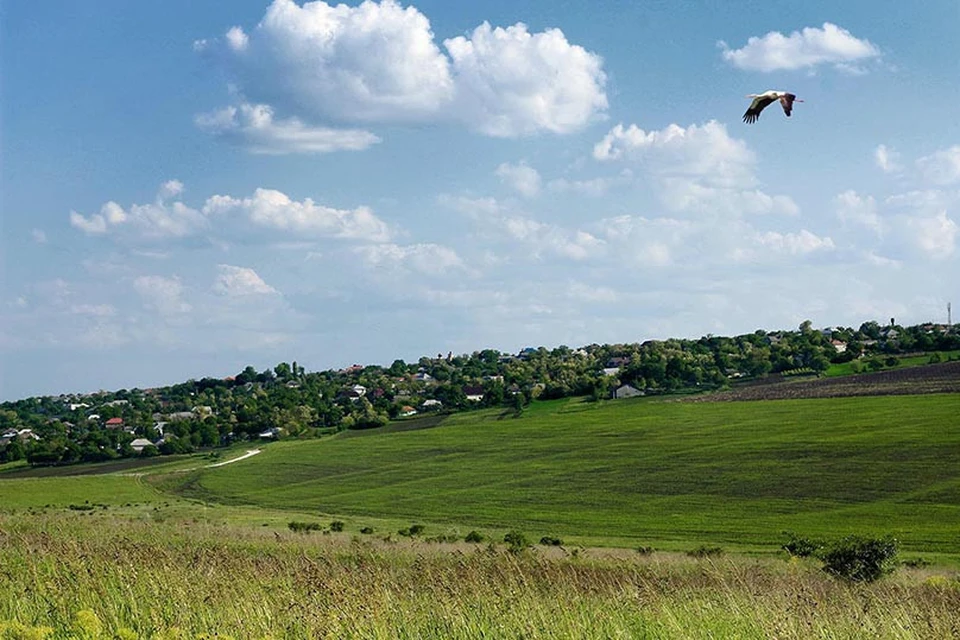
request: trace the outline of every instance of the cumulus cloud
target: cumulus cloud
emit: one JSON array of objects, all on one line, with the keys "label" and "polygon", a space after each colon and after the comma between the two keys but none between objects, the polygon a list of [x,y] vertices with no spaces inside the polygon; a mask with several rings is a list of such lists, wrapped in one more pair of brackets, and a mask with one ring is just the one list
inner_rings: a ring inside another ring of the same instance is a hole
[{"label": "cumulus cloud", "polygon": [[919,216],[907,219],[905,223],[911,234],[914,245],[920,251],[934,259],[939,260],[949,258],[955,253],[958,235],[958,224],[949,217],[944,210],[933,216]]},{"label": "cumulus cloud", "polygon": [[166,201],[182,192],[183,185],[174,179],[162,185],[153,204],[133,204],[127,209],[112,201],[105,203],[98,213],[86,216],[71,210],[69,217],[71,225],[89,235],[102,235],[112,232],[121,233],[133,238],[151,241],[173,238],[180,238],[192,235],[205,228],[207,224],[206,219],[200,212],[185,205],[181,201],[168,202]]},{"label": "cumulus cloud", "polygon": [[393,244],[368,245],[355,248],[355,252],[369,268],[394,272],[401,270],[436,276],[448,273],[452,270],[464,270],[464,263],[454,250],[437,244],[424,243],[404,246]]},{"label": "cumulus cloud", "polygon": [[854,37],[849,31],[826,21],[821,28],[808,27],[787,35],[777,31],[772,31],[761,37],[750,37],[746,45],[739,49],[731,49],[724,41],[719,43],[724,60],[741,69],[765,72],[811,68],[826,64],[845,71],[859,72],[863,69],[857,64],[881,57],[880,49],[867,40]]},{"label": "cumulus cloud", "polygon": [[597,161],[628,159],[644,162],[648,170],[654,173],[691,176],[705,179],[711,184],[718,186],[745,186],[754,183],[753,172],[756,157],[744,141],[730,136],[724,125],[715,121],[710,121],[703,125],[691,125],[685,128],[673,123],[662,130],[645,131],[633,123],[628,127],[619,124],[614,127],[594,146],[593,155]]},{"label": "cumulus cloud", "polygon": [[757,234],[755,239],[759,245],[773,250],[791,255],[802,255],[821,250],[831,250],[835,248],[834,243],[830,237],[820,237],[804,229],[797,233],[766,232]]},{"label": "cumulus cloud", "polygon": [[332,208],[317,204],[310,197],[298,202],[278,190],[258,188],[251,197],[240,199],[229,196],[216,195],[209,198],[203,208],[203,213],[212,219],[229,221],[232,216],[240,216],[257,227],[309,237],[324,237],[367,240],[374,242],[384,242],[390,240],[391,232],[387,224],[381,220],[366,206],[348,210]]},{"label": "cumulus cloud", "polygon": [[524,162],[516,164],[503,163],[497,167],[495,174],[507,185],[522,195],[529,197],[534,197],[540,192],[541,184],[541,178],[539,172],[534,168],[529,166]]},{"label": "cumulus cloud", "polygon": [[848,190],[834,197],[834,205],[838,218],[844,222],[864,226],[878,233],[881,231],[881,221],[878,214],[876,200],[871,196],[862,196],[852,190]]},{"label": "cumulus cloud", "polygon": [[219,264],[217,268],[218,274],[212,288],[218,294],[231,298],[242,298],[259,295],[279,295],[278,291],[264,281],[253,269],[225,264]]},{"label": "cumulus cloud", "polygon": [[392,228],[364,205],[353,209],[339,209],[318,204],[308,197],[299,202],[277,190],[257,188],[251,197],[241,198],[228,195],[214,195],[208,198],[199,210],[169,199],[182,193],[184,187],[178,180],[163,184],[156,202],[146,205],[133,205],[127,209],[111,201],[103,205],[99,213],[85,216],[75,212],[70,213],[70,225],[89,235],[114,236],[118,239],[136,242],[181,239],[202,234],[211,241],[239,235],[264,239],[263,231],[273,231],[270,240],[314,241],[323,238],[362,240],[372,242],[386,242],[393,236]]},{"label": "cumulus cloud", "polygon": [[473,128],[492,136],[509,137],[545,131],[565,133],[579,129],[609,105],[603,88],[606,80],[601,58],[579,46],[570,44],[560,29],[550,29],[541,33],[531,34],[522,22],[504,29],[485,22],[474,30],[470,37],[460,36],[444,42],[453,62],[456,76],[457,110]]},{"label": "cumulus cloud", "polygon": [[[445,53],[437,44],[428,18],[413,6],[403,7],[395,0],[365,1],[354,7],[343,4],[332,6],[320,0],[299,5],[292,0],[273,0],[261,21],[249,32],[233,26],[221,39],[198,40],[193,47],[225,67],[244,103],[197,117],[198,126],[271,153],[301,151],[308,137],[325,150],[364,148],[375,141],[367,131],[328,129],[330,124],[457,121],[490,136],[510,137],[542,132],[566,133],[584,126],[607,108],[601,57],[569,42],[559,28],[531,34],[521,22],[504,29],[483,23],[469,34],[444,40]],[[243,114],[244,105],[260,113]],[[285,117],[276,119],[273,110]]]},{"label": "cumulus cloud", "polygon": [[880,143],[875,150],[874,155],[874,159],[877,166],[885,173],[895,173],[901,170],[899,162],[900,153]]},{"label": "cumulus cloud", "polygon": [[144,306],[161,314],[167,316],[185,313],[191,310],[191,306],[182,300],[183,288],[179,278],[175,277],[168,278],[160,276],[139,276],[133,282],[133,286],[136,292],[141,296]]},{"label": "cumulus cloud", "polygon": [[306,126],[297,118],[275,120],[273,109],[268,105],[253,105],[245,103],[238,106],[229,106],[214,112],[198,115],[195,119],[196,125],[201,129],[230,142],[246,148],[252,153],[274,155],[294,153],[326,153],[343,150],[363,150],[379,142],[380,138],[370,132],[359,129],[342,129]]},{"label": "cumulus cloud", "polygon": [[593,157],[600,162],[625,161],[635,163],[657,183],[661,200],[670,210],[733,215],[773,213],[796,215],[800,209],[789,196],[768,194],[755,188],[755,155],[744,141],[730,136],[725,126],[714,120],[701,125],[680,126],[672,124],[661,130],[646,131],[634,124],[627,127],[617,124],[594,146]]},{"label": "cumulus cloud", "polygon": [[928,156],[922,157],[917,160],[917,165],[924,179],[928,182],[943,186],[950,185],[960,182],[960,145],[955,145],[936,152]]}]

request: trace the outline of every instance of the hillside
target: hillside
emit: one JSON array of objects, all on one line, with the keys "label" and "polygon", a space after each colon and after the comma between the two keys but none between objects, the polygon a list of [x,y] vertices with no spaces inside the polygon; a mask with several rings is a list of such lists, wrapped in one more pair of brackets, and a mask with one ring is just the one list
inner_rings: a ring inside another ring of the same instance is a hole
[{"label": "hillside", "polygon": [[365,518],[383,517],[468,530],[475,527],[521,528],[535,534],[619,544],[681,545],[693,540],[750,547],[778,544],[785,529],[812,535],[838,535],[846,532],[893,533],[909,548],[960,554],[960,422],[960,394],[780,401],[761,403],[676,403],[646,399],[601,403],[567,400],[537,403],[516,419],[512,413],[495,410],[451,416],[434,428],[390,433],[364,432],[364,436],[269,444],[264,453],[242,464],[195,474],[176,484],[178,492],[209,501],[348,516],[359,526]]}]

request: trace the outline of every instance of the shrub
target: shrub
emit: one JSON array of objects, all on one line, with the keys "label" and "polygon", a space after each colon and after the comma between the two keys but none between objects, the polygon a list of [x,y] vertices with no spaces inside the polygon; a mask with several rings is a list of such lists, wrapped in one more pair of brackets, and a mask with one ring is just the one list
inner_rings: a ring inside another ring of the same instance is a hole
[{"label": "shrub", "polygon": [[723,554],[723,549],[720,547],[708,547],[703,545],[687,552],[688,557],[701,558],[716,557]]},{"label": "shrub", "polygon": [[503,540],[508,546],[508,550],[512,553],[519,553],[528,548],[530,545],[529,541],[523,533],[514,530],[509,532],[505,535]]},{"label": "shrub", "polygon": [[555,537],[547,536],[543,536],[540,540],[540,544],[546,546],[561,546],[564,542],[560,539]]},{"label": "shrub", "polygon": [[479,543],[484,540],[484,536],[477,531],[472,529],[465,537],[465,541],[471,543]]},{"label": "shrub", "polygon": [[899,544],[895,538],[867,538],[859,536],[849,536],[835,543],[827,550],[820,554],[820,558],[824,564],[823,570],[835,576],[855,582],[871,582],[894,570]]},{"label": "shrub", "polygon": [[637,553],[641,555],[650,555],[654,552],[654,548],[651,546],[647,546],[641,545],[636,548]]},{"label": "shrub", "polygon": [[288,523],[288,528],[292,531],[299,533],[306,533],[310,531],[318,531],[322,529],[319,523],[310,523],[304,522],[292,521]]},{"label": "shrub", "polygon": [[344,529],[344,522],[338,520],[330,523],[330,530],[334,532],[342,532]]},{"label": "shrub", "polygon": [[823,545],[821,542],[812,539],[799,536],[792,532],[784,532],[789,540],[780,547],[790,555],[796,557],[808,557],[816,554],[818,550],[822,549]]},{"label": "shrub", "polygon": [[360,533],[363,534],[369,535],[374,533],[374,529],[369,526],[365,526],[360,529]]},{"label": "shrub", "polygon": [[409,527],[399,530],[398,533],[399,535],[407,537],[415,537],[419,535],[424,532],[425,526],[418,524],[414,524]]}]

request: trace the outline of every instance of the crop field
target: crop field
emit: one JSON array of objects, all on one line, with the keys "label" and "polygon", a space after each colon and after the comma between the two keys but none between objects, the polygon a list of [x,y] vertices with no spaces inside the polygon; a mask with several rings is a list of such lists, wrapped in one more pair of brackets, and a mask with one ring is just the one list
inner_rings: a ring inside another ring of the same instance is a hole
[{"label": "crop field", "polygon": [[535,404],[520,417],[491,411],[455,415],[431,429],[269,445],[261,455],[238,464],[161,481],[162,488],[206,501],[341,516],[357,526],[374,517],[429,524],[428,531],[520,528],[536,539],[546,534],[583,544],[634,546],[642,543],[679,551],[697,543],[719,544],[729,549],[777,549],[784,530],[826,537],[848,533],[893,534],[907,550],[960,555],[960,394],[772,401],[764,403],[692,403],[637,400],[595,403],[568,400]]},{"label": "crop field", "polygon": [[960,393],[960,360],[930,365],[899,368],[880,372],[814,379],[783,380],[772,383],[745,384],[726,391],[689,397],[686,401],[701,402],[738,401],[865,396]]},{"label": "crop field", "polygon": [[354,534],[297,534],[211,522],[200,514],[176,521],[137,519],[109,513],[0,516],[0,638],[107,638],[164,640],[206,638],[337,638],[446,640],[484,638],[733,638],[754,639],[873,638],[903,640],[956,637],[960,624],[960,582],[952,572],[931,568],[904,568],[875,584],[851,584],[832,578],[807,561],[726,556],[698,559],[675,553],[583,552],[535,549],[515,554],[484,544],[439,545],[421,542],[394,543]]}]

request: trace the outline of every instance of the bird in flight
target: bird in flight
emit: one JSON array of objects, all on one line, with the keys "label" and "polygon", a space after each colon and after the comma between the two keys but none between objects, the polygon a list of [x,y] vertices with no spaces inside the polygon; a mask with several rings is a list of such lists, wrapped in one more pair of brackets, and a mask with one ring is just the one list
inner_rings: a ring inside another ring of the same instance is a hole
[{"label": "bird in flight", "polygon": [[745,97],[754,99],[743,116],[744,123],[751,123],[756,122],[759,117],[762,110],[775,101],[779,100],[786,116],[790,117],[794,102],[804,102],[801,100],[797,99],[795,95],[784,91],[769,90],[761,94],[750,94]]}]

